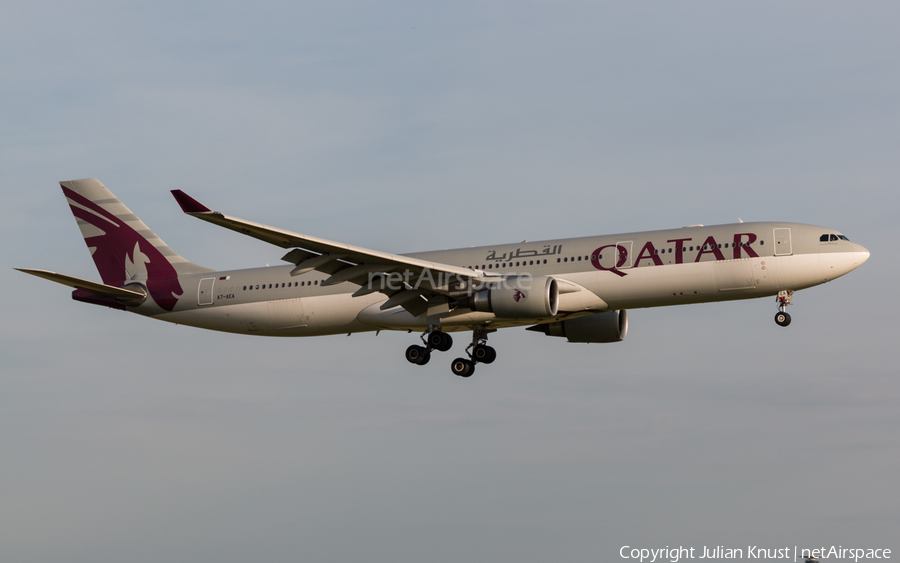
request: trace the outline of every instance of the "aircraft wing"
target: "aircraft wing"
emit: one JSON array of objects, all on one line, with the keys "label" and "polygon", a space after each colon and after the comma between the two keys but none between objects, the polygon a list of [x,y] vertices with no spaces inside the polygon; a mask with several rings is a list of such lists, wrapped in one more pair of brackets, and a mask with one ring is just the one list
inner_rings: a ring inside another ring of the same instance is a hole
[{"label": "aircraft wing", "polygon": [[[427,272],[433,280],[446,279],[446,283],[429,284],[424,287],[417,285],[415,289],[430,293],[450,295],[455,288],[449,286],[452,278],[460,281],[485,279],[485,272],[453,265],[438,263],[382,252],[302,234],[228,216],[208,208],[180,190],[171,191],[185,213],[206,221],[250,236],[283,248],[294,248],[282,258],[296,265],[290,275],[298,275],[314,270],[332,274],[321,284],[326,286],[344,282],[366,284],[372,275],[410,272],[406,279],[415,279]],[[353,294],[358,295],[379,291],[391,295],[395,293],[388,289],[376,288],[367,291],[365,287]]]}]

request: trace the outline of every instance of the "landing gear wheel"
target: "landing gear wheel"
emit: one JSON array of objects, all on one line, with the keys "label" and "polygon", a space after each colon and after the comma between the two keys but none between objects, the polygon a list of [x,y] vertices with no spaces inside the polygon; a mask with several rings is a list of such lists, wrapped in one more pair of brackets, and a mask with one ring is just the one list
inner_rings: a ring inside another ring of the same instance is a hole
[{"label": "landing gear wheel", "polygon": [[429,333],[427,337],[427,343],[430,347],[442,352],[447,351],[452,347],[452,337],[444,332],[435,330]]},{"label": "landing gear wheel", "polygon": [[464,358],[456,358],[451,364],[451,369],[454,374],[463,377],[470,377],[474,372],[475,366],[474,362]]},{"label": "landing gear wheel", "polygon": [[407,360],[414,364],[423,365],[427,364],[430,359],[430,351],[421,346],[416,345],[412,345],[407,348],[405,355]]},{"label": "landing gear wheel", "polygon": [[480,344],[475,346],[472,352],[472,357],[475,362],[490,364],[495,360],[497,355],[496,350],[492,347],[484,344]]},{"label": "landing gear wheel", "polygon": [[788,313],[784,312],[778,312],[775,316],[775,322],[780,326],[784,327],[788,326],[791,322],[791,317]]}]

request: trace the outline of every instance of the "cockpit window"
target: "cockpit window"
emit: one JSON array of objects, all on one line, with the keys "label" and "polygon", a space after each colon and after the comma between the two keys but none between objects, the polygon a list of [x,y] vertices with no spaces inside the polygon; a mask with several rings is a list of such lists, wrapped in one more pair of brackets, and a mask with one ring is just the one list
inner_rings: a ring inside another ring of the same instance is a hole
[{"label": "cockpit window", "polygon": [[835,241],[839,240],[837,235],[833,234],[830,235],[830,239],[831,241]]},{"label": "cockpit window", "polygon": [[846,236],[842,235],[838,235],[838,236],[841,240],[848,241],[849,243],[849,239]]},{"label": "cockpit window", "polygon": [[820,242],[828,242],[829,240],[829,236],[828,234],[824,234],[820,236]]}]

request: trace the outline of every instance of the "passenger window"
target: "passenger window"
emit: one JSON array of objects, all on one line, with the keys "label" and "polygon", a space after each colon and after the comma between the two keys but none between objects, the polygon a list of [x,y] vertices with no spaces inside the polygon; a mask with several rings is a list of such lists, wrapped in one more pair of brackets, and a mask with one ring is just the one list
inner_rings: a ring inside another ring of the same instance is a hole
[{"label": "passenger window", "polygon": [[582,260],[581,256],[580,256],[576,259],[579,261],[580,261]]}]

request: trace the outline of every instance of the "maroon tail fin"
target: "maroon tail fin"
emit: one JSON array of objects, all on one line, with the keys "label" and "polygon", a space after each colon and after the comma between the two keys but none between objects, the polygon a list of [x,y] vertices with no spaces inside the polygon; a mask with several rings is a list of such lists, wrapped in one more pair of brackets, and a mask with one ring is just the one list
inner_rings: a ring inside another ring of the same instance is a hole
[{"label": "maroon tail fin", "polygon": [[212,271],[190,262],[177,254],[169,247],[101,183],[96,178],[61,182],[61,186],[104,283],[108,285],[120,287],[128,283],[140,283],[146,285],[152,298],[165,310],[172,310],[183,291],[178,279],[179,275]]}]

